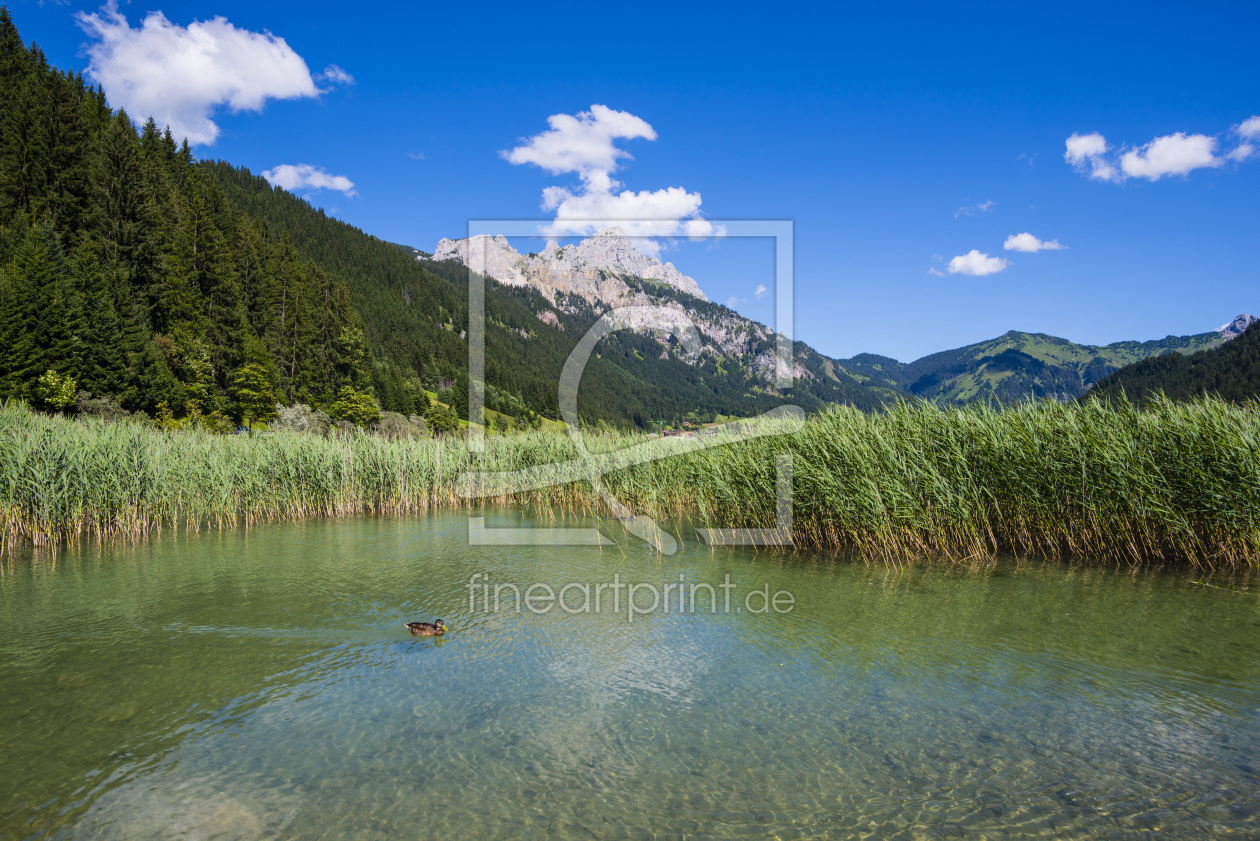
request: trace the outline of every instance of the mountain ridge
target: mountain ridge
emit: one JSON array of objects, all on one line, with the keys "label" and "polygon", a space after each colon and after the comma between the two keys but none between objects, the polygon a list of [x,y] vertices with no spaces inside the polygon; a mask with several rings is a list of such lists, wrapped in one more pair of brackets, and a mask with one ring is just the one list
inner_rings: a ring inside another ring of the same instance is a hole
[{"label": "mountain ridge", "polygon": [[[1240,335],[1256,318],[1244,313],[1213,331],[1148,340],[1124,340],[1104,345],[1081,344],[1049,334],[1010,330],[995,338],[934,353],[906,363],[887,356],[865,353],[846,359],[827,357],[801,341],[796,344],[808,355],[816,355],[829,375],[846,374],[885,403],[891,399],[923,399],[943,405],[962,405],[979,400],[1017,401],[1032,398],[1071,400],[1085,393],[1092,385],[1125,365],[1168,352],[1191,353],[1213,347]],[[768,327],[726,308],[701,313],[687,298],[707,301],[695,280],[682,274],[672,265],[638,253],[620,228],[612,227],[565,249],[550,241],[541,254],[520,255],[503,236],[439,241],[431,259],[469,266],[473,246],[482,247],[485,274],[503,284],[534,288],[561,309],[570,305],[568,295],[578,295],[593,308],[664,306],[695,325],[716,350],[728,357],[752,357],[749,367],[771,384],[778,372],[770,343],[775,335]],[[667,346],[678,321],[666,316],[631,318],[629,327]],[[810,369],[795,363],[793,376],[813,377]],[[758,354],[748,341],[754,337],[763,344]],[[636,277],[646,266],[656,277]],[[538,313],[540,320],[549,321],[555,313]],[[660,281],[646,287],[642,281]]]},{"label": "mountain ridge", "polygon": [[[1073,399],[1085,393],[1090,386],[1127,364],[1169,352],[1192,353],[1220,345],[1238,334],[1219,329],[1186,336],[1172,336],[1150,340],[1124,340],[1106,345],[1084,345],[1049,334],[1011,330],[995,338],[931,354],[907,363],[875,354],[862,354],[836,361],[862,382],[900,388],[912,396],[945,405],[960,405],[980,400],[1018,401],[1031,398]],[[1230,325],[1250,316],[1242,315]]]},{"label": "mountain ridge", "polygon": [[682,274],[673,264],[642,254],[619,226],[608,226],[575,245],[562,247],[554,240],[548,241],[542,252],[523,255],[510,245],[506,237],[485,235],[455,240],[444,238],[437,243],[431,259],[436,261],[457,260],[472,269],[476,245],[481,248],[482,267],[486,275],[508,285],[532,285],[551,299],[557,291],[580,294],[589,301],[608,300],[625,294],[627,290],[607,283],[609,273],[613,276],[627,274],[642,280],[655,280],[696,298],[709,301],[694,279]]},{"label": "mountain ridge", "polygon": [[1186,400],[1210,393],[1226,400],[1254,400],[1260,397],[1260,326],[1256,326],[1259,320],[1244,314],[1226,327],[1244,324],[1243,332],[1229,336],[1229,340],[1216,347],[1188,355],[1169,354],[1148,358],[1117,370],[1094,385],[1081,399],[1116,399],[1123,395],[1139,403],[1147,403],[1158,393],[1175,400]]}]

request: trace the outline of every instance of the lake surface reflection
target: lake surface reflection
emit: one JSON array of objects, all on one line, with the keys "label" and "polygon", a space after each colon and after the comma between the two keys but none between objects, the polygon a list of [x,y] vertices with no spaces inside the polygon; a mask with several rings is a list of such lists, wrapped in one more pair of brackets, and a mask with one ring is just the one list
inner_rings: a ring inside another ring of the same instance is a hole
[{"label": "lake surface reflection", "polygon": [[[158,538],[143,544],[10,554],[0,564],[0,838],[215,839],[950,837],[1260,836],[1260,597],[1192,584],[1185,572],[1143,573],[1030,563],[971,569],[925,565],[901,570],[809,555],[706,548],[681,526],[682,551],[665,558],[609,527],[619,545],[602,548],[468,546],[468,514],[446,512],[423,518],[317,521]],[[519,585],[611,582],[735,585],[729,613],[705,596],[690,610],[643,614],[548,611],[486,611],[471,577]],[[790,612],[749,612],[746,593],[765,587],[794,597]],[[449,627],[442,638],[410,637],[401,622],[442,617]],[[534,524],[522,511],[487,511],[489,527]]]}]

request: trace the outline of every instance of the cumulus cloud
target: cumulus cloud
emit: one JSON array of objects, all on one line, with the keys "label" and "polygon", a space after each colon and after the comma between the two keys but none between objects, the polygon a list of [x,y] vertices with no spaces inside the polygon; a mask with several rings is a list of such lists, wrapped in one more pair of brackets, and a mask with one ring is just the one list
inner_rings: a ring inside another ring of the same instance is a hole
[{"label": "cumulus cloud", "polygon": [[337,190],[350,197],[356,196],[353,182],[345,176],[332,175],[322,168],[306,164],[283,164],[262,172],[263,177],[274,186],[293,192],[306,189],[318,190],[323,189]]},{"label": "cumulus cloud", "polygon": [[754,295],[756,300],[760,301],[763,295],[768,292],[768,288],[763,284],[758,284],[755,289]]},{"label": "cumulus cloud", "polygon": [[1219,138],[1211,135],[1177,132],[1156,138],[1144,145],[1114,149],[1107,144],[1103,135],[1097,132],[1085,135],[1073,133],[1066,141],[1065,160],[1080,172],[1094,179],[1119,183],[1129,178],[1143,178],[1153,182],[1167,176],[1187,176],[1196,169],[1221,167],[1228,161],[1242,162],[1256,155],[1256,146],[1248,141],[1260,137],[1260,116],[1252,116],[1230,130],[1240,138],[1239,144],[1225,154],[1218,154]]},{"label": "cumulus cloud", "polygon": [[1215,156],[1216,138],[1200,134],[1189,135],[1179,132],[1170,135],[1159,137],[1142,147],[1125,152],[1120,158],[1121,168],[1126,176],[1144,178],[1154,181],[1168,175],[1186,175],[1195,169],[1222,166],[1223,160]]},{"label": "cumulus cloud", "polygon": [[[541,232],[550,236],[587,235],[607,225],[617,224],[631,237],[662,237],[685,236],[693,240],[725,235],[725,230],[700,216],[701,195],[678,186],[651,191],[621,190],[624,185],[612,176],[624,160],[632,160],[631,154],[617,145],[618,141],[640,139],[657,140],[657,133],[644,119],[597,103],[577,115],[559,114],[548,117],[549,129],[499,154],[513,165],[532,164],[556,175],[574,173],[581,181],[580,187],[550,186],[543,190],[541,208],[555,213],[554,221]],[[655,257],[662,245],[647,239],[638,247]]]},{"label": "cumulus cloud", "polygon": [[928,274],[938,277],[945,277],[944,273],[934,267],[930,267],[927,271]]},{"label": "cumulus cloud", "polygon": [[734,309],[739,303],[747,303],[747,299],[730,296],[726,302],[726,306],[730,309]]},{"label": "cumulus cloud", "polygon": [[1104,154],[1108,148],[1105,138],[1101,133],[1095,132],[1085,135],[1074,133],[1067,139],[1065,157],[1068,162],[1074,165],[1080,164],[1092,157]]},{"label": "cumulus cloud", "polygon": [[950,274],[961,274],[975,276],[984,276],[997,273],[1007,268],[1009,264],[1008,259],[993,257],[974,249],[964,255],[956,256],[950,260],[947,268]]},{"label": "cumulus cloud", "polygon": [[172,23],[160,12],[149,12],[138,29],[133,29],[112,1],[97,13],[77,13],[78,23],[94,41],[87,46],[88,74],[108,91],[112,103],[125,109],[134,117],[142,120],[152,116],[159,125],[168,126],[177,139],[187,138],[191,144],[212,145],[221,130],[210,116],[216,108],[227,105],[232,111],[260,111],[269,99],[287,99],[318,96],[319,92],[304,60],[282,39],[267,32],[261,33],[238,29],[222,16],[181,26]]},{"label": "cumulus cloud", "polygon": [[530,138],[523,145],[499,153],[512,164],[534,163],[553,174],[577,173],[589,189],[606,190],[619,185],[611,179],[611,172],[617,169],[619,160],[633,158],[628,151],[618,148],[614,141],[622,139],[658,139],[655,130],[645,121],[634,115],[596,104],[589,110],[575,115],[559,114],[548,117],[549,130]]},{"label": "cumulus cloud", "polygon": [[1073,133],[1066,141],[1065,160],[1080,172],[1096,180],[1111,181],[1118,179],[1117,169],[1104,157],[1109,148],[1103,135],[1097,132],[1084,135]]},{"label": "cumulus cloud", "polygon": [[1010,236],[1004,241],[1004,250],[1031,253],[1036,253],[1042,250],[1063,250],[1067,248],[1056,240],[1043,241],[1030,233],[1026,232]]},{"label": "cumulus cloud", "polygon": [[954,214],[955,218],[962,216],[968,216],[986,212],[996,203],[990,199],[976,205],[960,207]]}]

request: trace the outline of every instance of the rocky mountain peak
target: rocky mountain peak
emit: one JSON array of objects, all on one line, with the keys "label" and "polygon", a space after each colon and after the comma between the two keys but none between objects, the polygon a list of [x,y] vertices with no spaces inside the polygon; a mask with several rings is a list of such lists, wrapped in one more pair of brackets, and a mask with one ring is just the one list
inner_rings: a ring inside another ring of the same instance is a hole
[{"label": "rocky mountain peak", "polygon": [[[620,310],[626,328],[657,339],[663,346],[662,353],[695,365],[706,354],[739,359],[748,369],[773,384],[783,364],[773,353],[775,334],[770,328],[726,308],[701,305],[676,293],[709,302],[694,279],[684,275],[672,264],[641,253],[621,226],[609,226],[575,244],[563,246],[549,240],[541,252],[522,255],[503,237],[480,236],[461,240],[442,239],[435,248],[432,260],[456,260],[467,266],[479,266],[486,275],[502,283],[535,288],[559,311],[573,313],[581,308],[567,296],[580,296],[598,315],[610,307]],[[697,327],[702,339],[699,351],[677,350],[669,339],[688,326]],[[556,312],[545,310],[536,314],[541,322],[558,328],[562,326]],[[796,361],[790,373],[797,378],[811,379],[816,376]]]},{"label": "rocky mountain peak", "polygon": [[1230,339],[1242,334],[1253,323],[1260,320],[1260,318],[1245,313],[1239,315],[1232,321],[1217,328],[1216,332],[1222,334],[1225,339]]},{"label": "rocky mountain peak", "polygon": [[523,256],[510,245],[505,237],[484,235],[458,240],[442,239],[434,249],[433,260],[456,260],[470,267],[484,255],[484,271],[487,276],[510,285],[534,285],[551,299],[557,291],[578,294],[592,302],[610,303],[624,295],[627,287],[615,277],[625,275],[661,283],[702,300],[708,300],[694,279],[684,275],[672,264],[642,254],[620,226],[610,226],[574,245],[562,247],[550,240],[542,252]]}]

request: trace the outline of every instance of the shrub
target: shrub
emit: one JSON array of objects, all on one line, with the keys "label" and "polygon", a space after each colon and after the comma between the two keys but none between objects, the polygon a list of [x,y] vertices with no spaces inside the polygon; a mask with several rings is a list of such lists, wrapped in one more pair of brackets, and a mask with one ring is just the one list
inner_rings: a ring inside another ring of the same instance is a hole
[{"label": "shrub", "polygon": [[330,408],[329,413],[335,420],[348,422],[361,428],[371,424],[379,423],[381,419],[380,411],[371,395],[357,390],[350,386],[343,386],[339,392],[335,401]]}]

